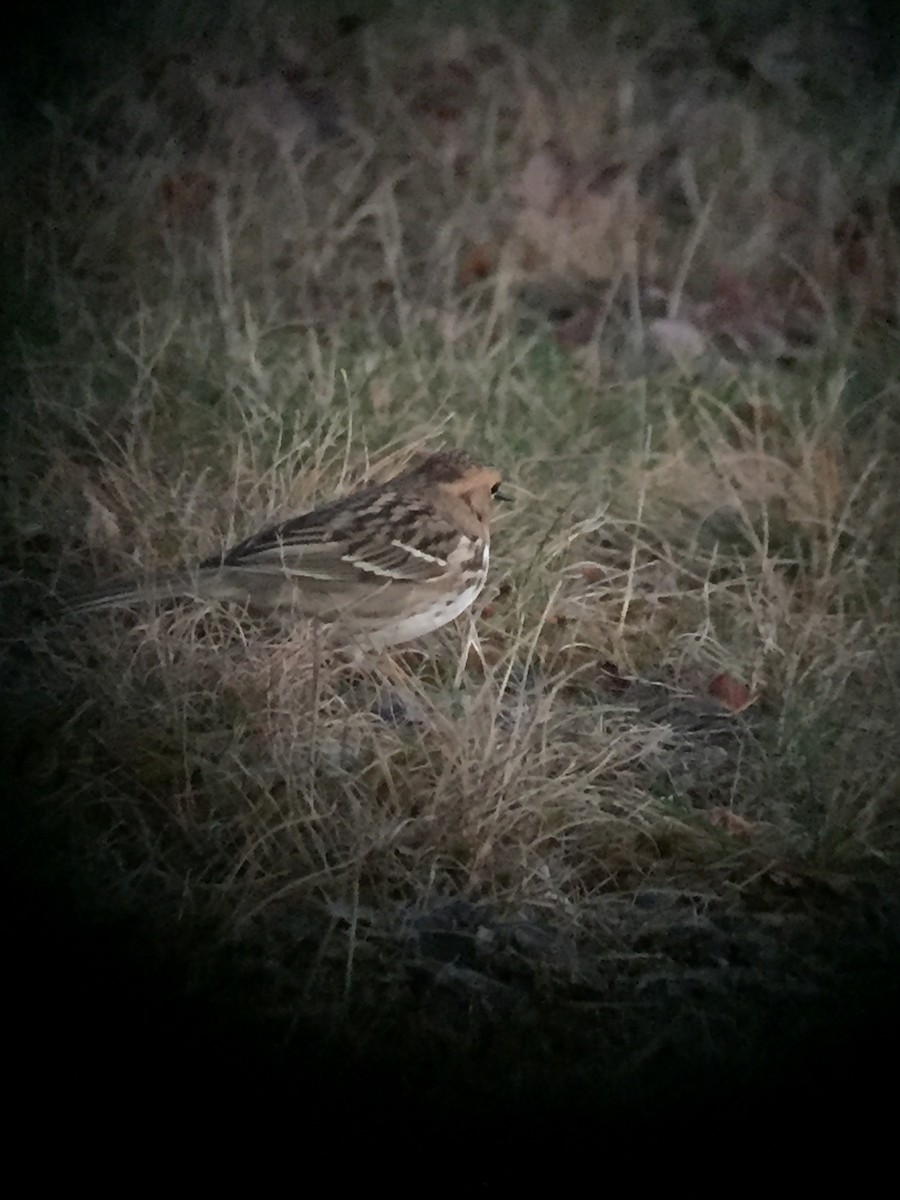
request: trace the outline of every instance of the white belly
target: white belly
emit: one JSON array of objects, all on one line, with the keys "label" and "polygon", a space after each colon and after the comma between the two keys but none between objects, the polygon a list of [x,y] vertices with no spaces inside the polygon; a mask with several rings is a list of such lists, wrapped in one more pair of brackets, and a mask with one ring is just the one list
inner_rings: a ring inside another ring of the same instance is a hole
[{"label": "white belly", "polygon": [[375,650],[416,639],[450,622],[467,610],[473,603],[483,588],[486,580],[489,554],[485,546],[483,561],[483,568],[470,586],[458,594],[438,599],[429,607],[403,618],[367,636],[366,640]]}]

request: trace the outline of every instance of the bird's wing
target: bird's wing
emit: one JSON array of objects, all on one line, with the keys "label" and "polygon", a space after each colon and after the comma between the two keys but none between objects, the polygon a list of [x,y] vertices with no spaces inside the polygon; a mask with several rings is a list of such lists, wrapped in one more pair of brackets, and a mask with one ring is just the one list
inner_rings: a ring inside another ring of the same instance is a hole
[{"label": "bird's wing", "polygon": [[230,550],[223,559],[207,560],[202,567],[224,566],[330,583],[388,580],[419,582],[438,579],[447,572],[449,557],[460,544],[461,531],[425,500],[388,489],[378,488],[364,491],[333,504],[261,531]]}]

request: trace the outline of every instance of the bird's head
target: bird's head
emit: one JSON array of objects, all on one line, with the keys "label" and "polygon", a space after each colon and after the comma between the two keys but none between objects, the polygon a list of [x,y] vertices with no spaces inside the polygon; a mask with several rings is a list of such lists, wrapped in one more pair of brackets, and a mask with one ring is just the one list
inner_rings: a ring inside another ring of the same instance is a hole
[{"label": "bird's head", "polygon": [[429,491],[455,509],[461,503],[468,508],[485,528],[489,527],[494,500],[507,498],[500,494],[501,474],[493,468],[483,465],[464,451],[452,450],[431,453],[399,477],[399,481]]}]

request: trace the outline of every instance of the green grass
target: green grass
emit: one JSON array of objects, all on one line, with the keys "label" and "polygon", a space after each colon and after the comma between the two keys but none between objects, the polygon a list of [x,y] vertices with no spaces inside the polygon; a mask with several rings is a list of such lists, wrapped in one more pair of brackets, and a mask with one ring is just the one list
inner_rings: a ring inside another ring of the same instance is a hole
[{"label": "green grass", "polygon": [[[8,760],[24,794],[40,797],[29,819],[51,834],[62,861],[104,904],[141,910],[161,923],[218,930],[210,961],[222,945],[268,964],[258,1006],[281,1014],[296,1005],[324,1020],[352,1014],[373,1039],[384,1033],[377,997],[390,996],[414,1026],[419,1001],[407,990],[408,971],[441,961],[424,948],[423,922],[450,902],[470,906],[472,970],[515,990],[526,977],[544,1004],[567,1005],[576,984],[597,997],[612,944],[639,992],[642,895],[668,896],[759,934],[751,913],[783,904],[780,869],[804,898],[833,886],[851,888],[898,864],[895,728],[898,577],[895,332],[874,327],[834,273],[820,275],[816,352],[790,367],[747,351],[682,367],[651,353],[631,303],[647,282],[628,270],[617,279],[575,280],[607,308],[594,341],[569,352],[522,300],[526,286],[550,294],[557,281],[523,253],[515,232],[515,181],[546,133],[559,132],[575,156],[650,160],[676,142],[681,175],[654,180],[645,197],[659,231],[654,286],[679,288],[690,320],[722,266],[772,284],[786,254],[808,276],[858,191],[878,190],[896,154],[894,126],[860,179],[861,152],[842,140],[811,137],[779,96],[713,73],[713,99],[704,99],[686,80],[646,69],[651,48],[597,28],[586,50],[563,18],[518,32],[500,16],[452,43],[472,74],[456,119],[417,108],[411,62],[439,77],[448,33],[385,17],[360,35],[352,67],[327,79],[347,116],[347,132],[287,161],[270,144],[215,126],[205,142],[179,144],[165,90],[149,96],[130,64],[42,134],[38,203],[16,214],[19,254],[6,254],[4,276],[16,282],[15,354],[5,421],[3,535]],[[417,446],[466,445],[503,471],[513,503],[498,516],[486,599],[491,611],[478,619],[490,666],[453,687],[463,631],[447,631],[410,650],[404,684],[377,660],[355,674],[339,662],[320,662],[305,632],[249,623],[239,612],[180,606],[81,618],[61,615],[53,597],[198,559],[268,522],[387,475]],[[183,170],[201,170],[217,181],[209,208],[171,229],[163,220],[160,181]],[[461,289],[457,273],[473,239],[495,250],[499,267]],[[734,715],[705,694],[723,671],[748,687],[753,703]],[[631,1021],[625,994],[615,1002],[623,1041],[635,1051],[658,1034]],[[775,193],[795,190],[804,221],[780,227]],[[258,26],[244,68],[252,74],[266,58],[266,27]],[[682,83],[685,111],[670,122],[666,88]],[[175,65],[180,88],[209,65],[200,51],[196,68]],[[570,1013],[561,1023],[563,1042],[584,1048]],[[816,161],[815,185],[797,180]]]}]

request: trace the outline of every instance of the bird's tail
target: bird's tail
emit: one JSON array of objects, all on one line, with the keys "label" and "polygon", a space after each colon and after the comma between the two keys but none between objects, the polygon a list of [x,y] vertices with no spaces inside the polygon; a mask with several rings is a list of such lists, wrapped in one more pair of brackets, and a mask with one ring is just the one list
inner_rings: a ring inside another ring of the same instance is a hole
[{"label": "bird's tail", "polygon": [[151,605],[170,600],[203,595],[202,573],[181,572],[158,577],[139,584],[125,583],[98,591],[69,598],[67,605],[70,611],[79,612],[147,604]]}]

